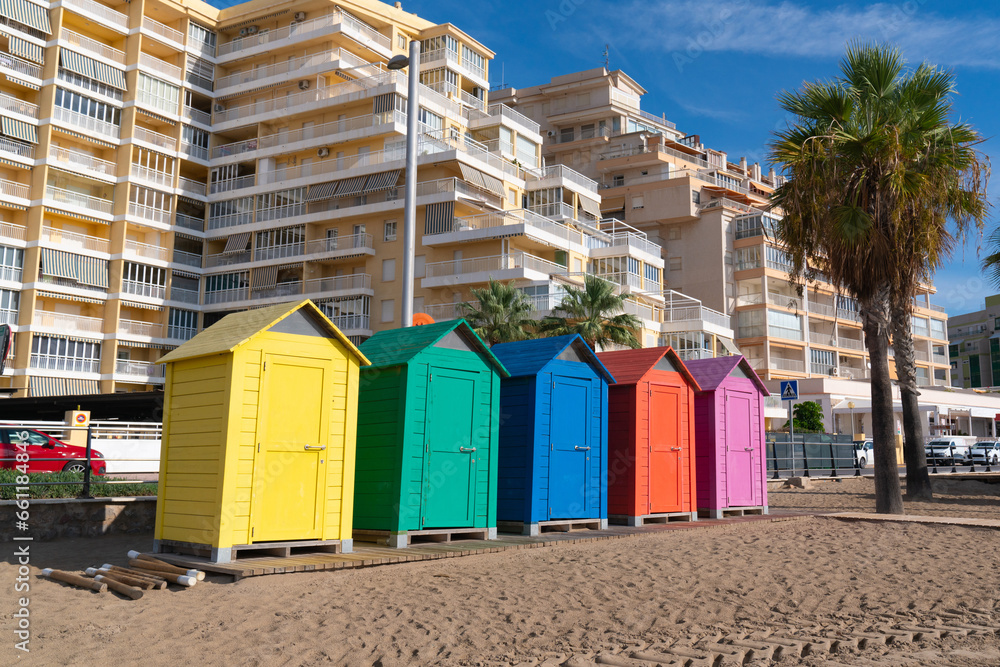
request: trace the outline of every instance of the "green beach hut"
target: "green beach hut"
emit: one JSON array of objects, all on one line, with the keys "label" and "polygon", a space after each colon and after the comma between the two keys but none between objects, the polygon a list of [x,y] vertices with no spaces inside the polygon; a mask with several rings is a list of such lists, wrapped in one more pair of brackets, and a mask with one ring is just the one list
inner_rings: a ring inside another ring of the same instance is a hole
[{"label": "green beach hut", "polygon": [[464,319],[378,332],[359,347],[372,364],[362,369],[360,380],[355,491],[354,538],[359,541],[378,541],[394,547],[407,547],[414,538],[445,540],[455,533],[487,540],[496,537],[498,434],[500,379],[509,374]]}]

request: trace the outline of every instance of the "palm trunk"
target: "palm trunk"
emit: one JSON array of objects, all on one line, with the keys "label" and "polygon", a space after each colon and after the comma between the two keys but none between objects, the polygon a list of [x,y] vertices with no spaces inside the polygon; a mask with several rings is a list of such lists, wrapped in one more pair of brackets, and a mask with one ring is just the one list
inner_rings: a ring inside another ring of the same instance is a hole
[{"label": "palm trunk", "polygon": [[902,405],[904,438],[903,449],[906,472],[907,499],[931,499],[933,495],[922,439],[922,426],[918,406],[919,393],[916,382],[915,359],[911,326],[911,313],[908,300],[901,296],[895,299],[892,311],[892,328],[896,370]]},{"label": "palm trunk", "polygon": [[903,514],[902,498],[895,449],[895,437],[893,431],[893,406],[891,381],[888,364],[888,293],[886,289],[879,295],[862,305],[861,312],[866,343],[871,365],[871,387],[876,513]]}]

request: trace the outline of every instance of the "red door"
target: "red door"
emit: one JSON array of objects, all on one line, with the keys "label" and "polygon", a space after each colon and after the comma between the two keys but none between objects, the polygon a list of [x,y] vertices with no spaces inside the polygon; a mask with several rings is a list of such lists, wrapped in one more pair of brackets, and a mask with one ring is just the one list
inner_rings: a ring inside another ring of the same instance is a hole
[{"label": "red door", "polygon": [[670,386],[650,384],[649,401],[649,513],[673,512],[682,510],[682,446],[681,411],[683,407],[682,389]]}]

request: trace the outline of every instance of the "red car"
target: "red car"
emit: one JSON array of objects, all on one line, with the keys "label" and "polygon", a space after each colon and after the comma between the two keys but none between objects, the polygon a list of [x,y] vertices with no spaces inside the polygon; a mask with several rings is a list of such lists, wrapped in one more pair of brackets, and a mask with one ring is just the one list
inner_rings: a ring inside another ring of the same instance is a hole
[{"label": "red car", "polygon": [[[2,448],[2,467],[10,469],[20,464],[15,460],[18,453],[25,453],[25,448],[18,446],[23,442],[27,442],[26,452],[28,456],[28,472],[32,473],[65,471],[70,472],[84,472],[86,463],[86,448],[67,444],[42,432],[32,429],[13,427],[0,427],[0,448]],[[107,471],[103,454],[92,448],[91,453],[91,467],[93,474],[102,475]]]}]

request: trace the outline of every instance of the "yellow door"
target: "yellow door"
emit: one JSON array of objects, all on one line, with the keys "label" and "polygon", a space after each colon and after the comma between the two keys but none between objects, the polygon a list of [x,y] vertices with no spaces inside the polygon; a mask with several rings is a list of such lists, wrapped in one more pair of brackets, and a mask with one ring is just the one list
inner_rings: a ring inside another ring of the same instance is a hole
[{"label": "yellow door", "polygon": [[255,458],[251,524],[251,542],[318,539],[322,537],[326,479],[333,365],[332,361],[265,353],[265,362],[260,381],[259,414],[257,429],[258,451]]}]

